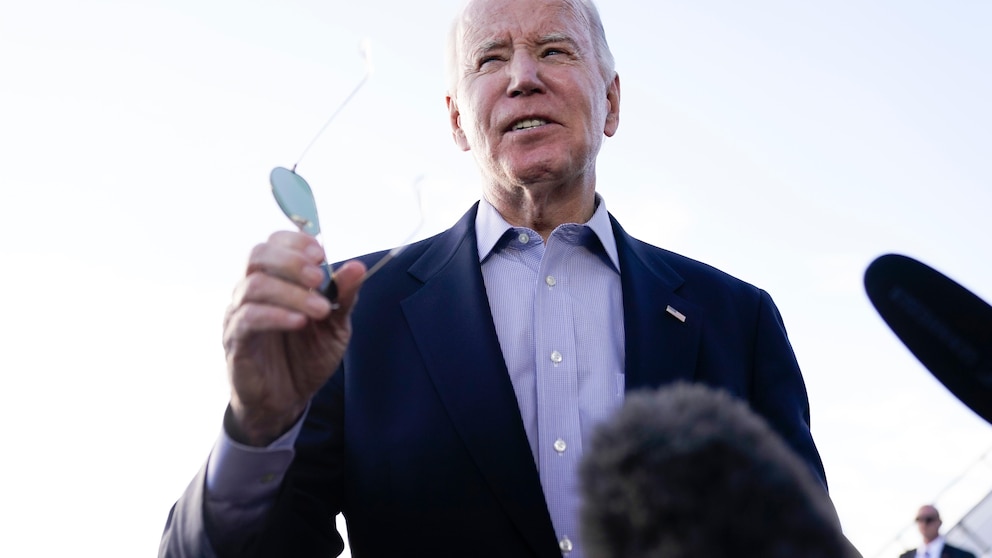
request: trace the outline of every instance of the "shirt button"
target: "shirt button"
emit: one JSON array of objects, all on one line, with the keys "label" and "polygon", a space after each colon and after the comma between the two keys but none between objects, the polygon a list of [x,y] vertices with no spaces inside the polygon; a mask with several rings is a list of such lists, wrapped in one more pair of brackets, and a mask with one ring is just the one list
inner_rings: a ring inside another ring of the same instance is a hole
[{"label": "shirt button", "polygon": [[267,473],[261,477],[260,482],[263,484],[267,484],[275,480],[276,475],[273,473]]},{"label": "shirt button", "polygon": [[567,553],[571,552],[573,549],[573,544],[567,536],[562,538],[559,542],[559,547],[562,552]]},{"label": "shirt button", "polygon": [[557,283],[555,277],[550,275],[548,276],[547,276],[545,280],[546,284],[550,287],[554,287]]},{"label": "shirt button", "polygon": [[564,452],[567,448],[567,444],[564,440],[559,438],[554,442],[553,446],[556,452],[560,454]]},{"label": "shirt button", "polygon": [[522,244],[527,244],[529,241],[529,235],[525,233],[520,233],[518,237],[518,241]]},{"label": "shirt button", "polygon": [[563,361],[563,357],[561,353],[557,351],[553,351],[550,356],[551,361],[555,364],[559,364]]}]

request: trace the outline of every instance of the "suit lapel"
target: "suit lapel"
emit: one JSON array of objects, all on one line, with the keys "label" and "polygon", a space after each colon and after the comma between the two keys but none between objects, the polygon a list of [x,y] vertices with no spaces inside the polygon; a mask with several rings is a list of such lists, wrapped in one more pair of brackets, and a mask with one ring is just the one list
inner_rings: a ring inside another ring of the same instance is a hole
[{"label": "suit lapel", "polygon": [[660,250],[630,237],[611,216],[618,247],[624,307],[626,392],[641,388],[652,388],[678,380],[689,380],[693,379],[699,347],[701,326],[706,317],[700,308],[674,293],[683,283],[683,278],[662,259]]},{"label": "suit lapel", "polygon": [[401,304],[433,383],[454,425],[489,485],[508,515],[538,555],[559,556],[552,526],[537,471],[493,323],[479,263],[474,226],[477,205],[446,233],[410,267],[409,272],[425,284]]}]

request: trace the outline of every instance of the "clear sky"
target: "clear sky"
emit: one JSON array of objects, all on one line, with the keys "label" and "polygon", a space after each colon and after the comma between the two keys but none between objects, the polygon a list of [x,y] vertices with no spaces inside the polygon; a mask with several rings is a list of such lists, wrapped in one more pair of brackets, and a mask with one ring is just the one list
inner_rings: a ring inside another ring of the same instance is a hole
[{"label": "clear sky", "polygon": [[[224,309],[250,249],[274,230],[291,228],[269,195],[267,176],[272,166],[292,164],[328,115],[362,75],[358,42],[370,37],[377,73],[298,167],[314,187],[332,260],[401,243],[416,222],[409,182],[425,174],[426,236],[453,223],[479,195],[472,158],[453,147],[444,110],[443,39],[459,1],[224,0],[38,1],[0,4],[0,166],[4,174],[0,210],[0,418],[5,446],[0,555],[58,556],[99,549],[102,556],[153,555],[169,508],[203,462],[219,430],[227,392],[220,336]],[[992,428],[949,395],[893,336],[863,294],[862,273],[875,256],[893,251],[921,259],[992,301],[989,243],[992,200],[992,4],[986,2],[718,0],[669,1],[611,0],[600,7],[622,82],[621,125],[599,159],[599,191],[628,231],[650,242],[702,260],[768,290],[782,311],[810,391],[813,431],[846,532],[867,557],[917,542],[910,525],[918,505],[932,500],[992,447]],[[984,463],[937,501],[949,526],[992,487],[992,464]]]}]

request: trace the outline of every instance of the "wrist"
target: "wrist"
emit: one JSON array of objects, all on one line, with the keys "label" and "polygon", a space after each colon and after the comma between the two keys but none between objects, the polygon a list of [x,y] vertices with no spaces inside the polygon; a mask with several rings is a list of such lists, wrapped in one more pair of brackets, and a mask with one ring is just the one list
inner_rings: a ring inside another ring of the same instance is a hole
[{"label": "wrist", "polygon": [[261,411],[248,409],[238,401],[236,397],[232,398],[224,417],[224,428],[229,437],[236,442],[253,447],[264,447],[269,445],[292,428],[295,423],[299,420],[306,408],[306,404],[295,405],[286,411]]}]

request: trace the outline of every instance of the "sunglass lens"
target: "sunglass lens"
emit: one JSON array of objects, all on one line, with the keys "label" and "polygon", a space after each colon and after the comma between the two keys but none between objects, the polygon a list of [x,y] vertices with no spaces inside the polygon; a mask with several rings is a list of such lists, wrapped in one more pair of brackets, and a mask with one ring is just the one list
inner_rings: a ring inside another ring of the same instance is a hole
[{"label": "sunglass lens", "polygon": [[315,201],[310,187],[304,179],[293,171],[282,167],[276,167],[270,174],[270,182],[273,194],[278,204],[286,216],[304,232],[312,236],[320,234],[320,226]]}]

